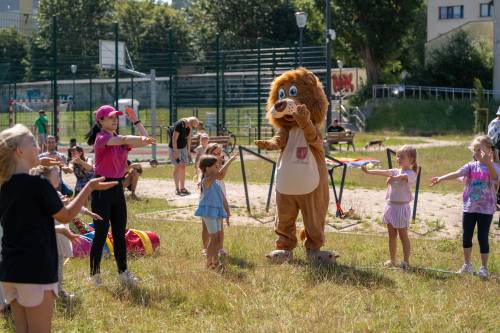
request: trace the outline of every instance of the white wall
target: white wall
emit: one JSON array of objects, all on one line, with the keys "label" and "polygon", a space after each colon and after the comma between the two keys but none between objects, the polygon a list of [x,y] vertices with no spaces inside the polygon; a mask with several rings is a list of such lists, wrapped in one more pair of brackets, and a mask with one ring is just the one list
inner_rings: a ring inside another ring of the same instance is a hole
[{"label": "white wall", "polygon": [[[427,19],[427,41],[431,41],[433,39],[438,37],[442,34],[444,34],[468,22],[475,21],[491,21],[493,17],[488,17],[484,18],[480,17],[480,4],[485,3],[489,3],[489,0],[428,0]],[[439,19],[439,7],[448,6],[459,6],[464,5],[464,19]]]}]

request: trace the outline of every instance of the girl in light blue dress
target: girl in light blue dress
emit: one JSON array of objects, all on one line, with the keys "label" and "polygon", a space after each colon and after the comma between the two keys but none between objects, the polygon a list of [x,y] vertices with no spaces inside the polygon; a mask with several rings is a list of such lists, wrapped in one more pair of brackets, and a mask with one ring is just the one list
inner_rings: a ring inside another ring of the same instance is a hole
[{"label": "girl in light blue dress", "polygon": [[207,268],[214,269],[218,268],[224,270],[225,266],[224,260],[219,260],[218,254],[219,250],[223,248],[221,233],[223,219],[225,219],[228,226],[230,213],[228,202],[217,179],[220,171],[217,164],[218,158],[212,155],[204,155],[200,158],[199,167],[202,171],[201,190],[201,195],[199,205],[195,212],[195,216],[201,217],[207,228],[209,236],[207,251]]}]

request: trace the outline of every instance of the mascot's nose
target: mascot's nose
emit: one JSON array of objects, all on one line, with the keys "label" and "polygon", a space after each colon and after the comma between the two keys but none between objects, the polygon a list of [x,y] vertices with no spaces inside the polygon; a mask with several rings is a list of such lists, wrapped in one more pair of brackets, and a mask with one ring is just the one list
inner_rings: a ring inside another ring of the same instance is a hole
[{"label": "mascot's nose", "polygon": [[274,109],[278,112],[281,112],[286,109],[287,105],[287,101],[285,100],[283,100],[278,102],[274,105]]}]

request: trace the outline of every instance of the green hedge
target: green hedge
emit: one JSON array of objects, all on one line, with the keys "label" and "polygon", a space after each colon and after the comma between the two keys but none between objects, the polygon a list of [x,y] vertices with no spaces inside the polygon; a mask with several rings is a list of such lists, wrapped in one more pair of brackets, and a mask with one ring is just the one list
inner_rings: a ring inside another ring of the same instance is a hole
[{"label": "green hedge", "polygon": [[[469,101],[465,102],[439,101],[394,100],[382,101],[379,100],[374,108],[372,113],[367,120],[367,131],[372,131],[387,130],[398,131],[410,134],[426,135],[450,133],[472,133],[474,124],[474,113]],[[491,102],[489,114],[489,120],[495,116],[497,105]]]}]

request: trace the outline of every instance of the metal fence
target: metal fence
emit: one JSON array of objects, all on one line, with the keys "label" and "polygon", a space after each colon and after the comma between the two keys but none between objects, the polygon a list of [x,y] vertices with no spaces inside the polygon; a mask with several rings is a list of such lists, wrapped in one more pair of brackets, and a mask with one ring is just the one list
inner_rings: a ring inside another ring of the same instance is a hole
[{"label": "metal fence", "polygon": [[[26,82],[6,82],[0,88],[0,129],[9,126],[9,111],[16,111],[10,114],[11,121],[32,125],[38,115],[36,111],[41,108],[46,109],[55,135],[64,140],[74,137],[80,142],[94,120],[92,114],[99,105],[116,104],[119,99],[136,99],[139,103],[140,115],[146,126],[155,126],[160,143],[167,140],[164,129],[181,117],[196,115],[208,125],[208,130],[216,133],[216,128],[223,127],[242,137],[260,136],[266,123],[263,118],[270,82],[284,71],[298,67],[301,49],[297,43],[287,44],[259,39],[255,41],[255,49],[220,49],[221,42],[217,36],[212,49],[195,56],[190,52],[172,49],[172,34],[168,39],[168,44],[131,57],[135,71],[149,73],[152,68],[156,70],[156,97],[153,103],[150,93],[150,79],[133,76],[120,70],[98,68],[99,54],[97,48],[93,54],[77,54],[65,51],[58,43],[58,24],[54,17],[51,49],[36,49]],[[302,47],[302,64],[316,73],[327,87],[325,66],[326,58],[325,45]],[[103,39],[121,39],[116,25],[112,24],[101,32]],[[129,124],[120,130],[132,134],[133,128]],[[152,104],[156,105],[156,123],[153,122]],[[16,101],[17,108],[12,108],[12,101]],[[223,45],[231,45],[226,41]]]}]

